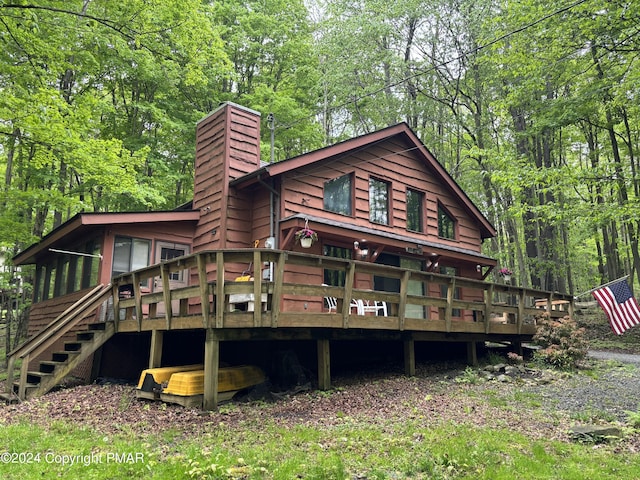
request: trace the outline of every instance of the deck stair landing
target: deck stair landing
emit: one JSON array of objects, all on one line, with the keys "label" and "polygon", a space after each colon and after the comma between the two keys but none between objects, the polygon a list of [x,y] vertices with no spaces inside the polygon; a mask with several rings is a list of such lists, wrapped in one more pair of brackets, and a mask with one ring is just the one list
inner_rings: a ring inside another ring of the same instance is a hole
[{"label": "deck stair landing", "polygon": [[[76,333],[76,340],[65,342],[62,350],[53,352],[51,360],[39,361],[39,368],[36,372],[28,370],[29,360],[43,352],[66,334],[83,319],[102,305],[112,294],[111,285],[100,285],[92,290],[80,300],[66,310],[39,333],[30,338],[21,346],[10,353],[5,393],[0,393],[0,399],[10,402],[25,400],[45,394],[59,383],[110,338],[115,332],[114,322],[103,322],[87,324],[87,329]],[[18,358],[22,360],[19,379],[15,382],[14,373],[15,364]]]}]

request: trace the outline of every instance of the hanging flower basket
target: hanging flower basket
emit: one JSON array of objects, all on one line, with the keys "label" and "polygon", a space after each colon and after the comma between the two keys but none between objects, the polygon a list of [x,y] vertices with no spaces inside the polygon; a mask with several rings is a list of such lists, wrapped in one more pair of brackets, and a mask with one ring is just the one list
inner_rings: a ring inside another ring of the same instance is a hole
[{"label": "hanging flower basket", "polygon": [[503,267],[498,272],[499,275],[504,278],[505,281],[510,281],[511,276],[513,273],[509,268]]},{"label": "hanging flower basket", "polygon": [[306,248],[310,248],[314,242],[318,240],[318,237],[316,232],[307,227],[303,228],[295,233],[295,237],[296,241],[300,243],[301,247]]}]

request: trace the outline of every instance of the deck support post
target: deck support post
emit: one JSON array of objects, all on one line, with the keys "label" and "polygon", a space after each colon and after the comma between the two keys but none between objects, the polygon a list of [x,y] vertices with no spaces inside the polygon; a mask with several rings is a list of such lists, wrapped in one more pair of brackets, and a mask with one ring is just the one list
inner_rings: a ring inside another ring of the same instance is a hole
[{"label": "deck support post", "polygon": [[164,331],[160,330],[151,330],[151,340],[149,362],[149,368],[157,368],[161,367]]},{"label": "deck support post", "polygon": [[512,344],[513,349],[516,354],[522,357],[524,355],[524,351],[522,346],[522,342],[518,341],[513,341]]},{"label": "deck support post", "polygon": [[410,376],[415,376],[416,371],[415,366],[415,342],[412,338],[408,340],[404,340],[404,367],[405,375]]},{"label": "deck support post", "polygon": [[331,388],[330,359],[330,343],[328,339],[319,339],[317,342],[318,372],[318,385],[320,390],[327,390]]},{"label": "deck support post", "polygon": [[472,366],[477,366],[478,364],[477,351],[477,343],[474,341],[470,341],[472,342],[467,342],[467,363]]},{"label": "deck support post", "polygon": [[203,410],[217,410],[218,404],[218,386],[219,362],[220,342],[216,336],[213,329],[209,327],[206,332],[204,359],[204,385]]}]

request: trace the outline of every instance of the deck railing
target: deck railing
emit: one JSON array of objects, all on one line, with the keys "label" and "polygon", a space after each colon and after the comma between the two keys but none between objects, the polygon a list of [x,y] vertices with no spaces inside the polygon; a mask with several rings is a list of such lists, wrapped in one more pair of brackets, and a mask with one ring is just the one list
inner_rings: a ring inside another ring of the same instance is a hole
[{"label": "deck railing", "polygon": [[[546,309],[554,318],[573,313],[573,300],[570,295],[383,265],[367,262],[286,251],[261,249],[206,251],[175,259],[113,278],[114,312],[117,331],[200,328],[278,328],[297,327],[348,328],[423,331],[428,332],[531,335],[535,332],[535,318]],[[384,301],[387,306],[387,316],[368,314],[362,315],[350,307],[352,298],[367,302]],[[367,279],[376,277],[394,279],[397,292],[358,288]],[[344,286],[323,286],[323,269],[334,271],[344,280]],[[246,310],[232,310],[233,299],[249,299]],[[181,275],[191,279],[187,286],[174,287],[171,282]],[[327,298],[335,299],[337,308],[328,313],[325,302]],[[249,267],[242,281],[238,279],[242,266]],[[416,285],[420,286],[424,294],[414,294]]]}]

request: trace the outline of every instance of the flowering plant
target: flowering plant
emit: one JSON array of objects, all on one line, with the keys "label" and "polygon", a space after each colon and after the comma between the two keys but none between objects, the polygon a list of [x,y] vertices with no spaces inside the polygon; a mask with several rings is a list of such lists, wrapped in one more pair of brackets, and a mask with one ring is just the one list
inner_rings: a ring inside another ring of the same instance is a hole
[{"label": "flowering plant", "polygon": [[311,238],[313,242],[318,240],[318,236],[316,232],[312,230],[307,227],[304,228],[300,230],[298,230],[295,234],[295,239],[298,241],[304,238]]},{"label": "flowering plant", "polygon": [[499,275],[504,276],[509,276],[513,274],[512,270],[508,269],[510,268],[503,267],[498,271]]}]

